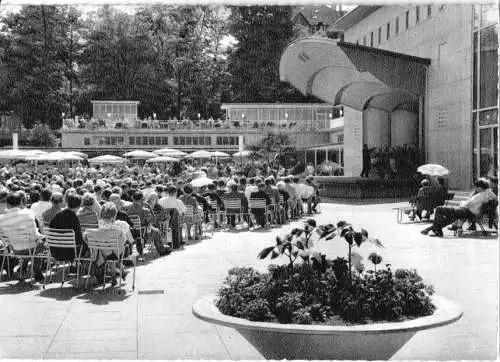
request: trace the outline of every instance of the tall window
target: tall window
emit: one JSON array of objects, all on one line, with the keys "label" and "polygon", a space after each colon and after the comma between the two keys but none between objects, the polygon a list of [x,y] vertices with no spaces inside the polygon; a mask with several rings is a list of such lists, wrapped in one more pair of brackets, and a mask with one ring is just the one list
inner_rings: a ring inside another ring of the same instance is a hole
[{"label": "tall window", "polygon": [[373,47],[374,45],[374,34],[375,33],[371,32],[370,41],[370,46]]},{"label": "tall window", "polygon": [[474,178],[486,176],[497,176],[498,154],[498,50],[498,4],[490,5],[474,5],[473,28],[473,87],[472,91],[473,97],[473,172]]},{"label": "tall window", "polygon": [[420,21],[420,6],[416,6],[416,23],[418,24]]},{"label": "tall window", "polygon": [[395,35],[398,35],[399,31],[399,17],[396,18],[395,27]]},{"label": "tall window", "polygon": [[410,10],[406,11],[405,16],[405,28],[408,29],[409,27],[409,11]]},{"label": "tall window", "polygon": [[380,26],[378,29],[378,44],[381,44],[382,34],[382,29]]},{"label": "tall window", "polygon": [[428,5],[427,8],[427,16],[428,18],[431,17],[432,13],[432,5]]},{"label": "tall window", "polygon": [[390,23],[387,23],[386,30],[386,39],[389,40],[390,38]]},{"label": "tall window", "polygon": [[364,36],[363,39],[363,45],[366,46],[366,36]]}]

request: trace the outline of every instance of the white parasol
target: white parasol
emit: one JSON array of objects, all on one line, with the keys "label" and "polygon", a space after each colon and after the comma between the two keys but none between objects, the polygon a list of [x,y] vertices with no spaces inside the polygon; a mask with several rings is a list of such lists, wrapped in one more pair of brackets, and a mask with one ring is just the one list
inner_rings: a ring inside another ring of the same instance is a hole
[{"label": "white parasol", "polygon": [[219,151],[215,151],[211,153],[212,155],[212,157],[221,158],[229,158],[230,156],[229,154]]},{"label": "white parasol", "polygon": [[126,159],[117,156],[111,155],[103,155],[91,159],[90,158],[89,163],[98,164],[114,164],[125,163]]},{"label": "white parasol", "polygon": [[215,181],[211,179],[206,177],[202,177],[191,181],[191,185],[194,187],[201,187],[206,186],[213,183]]},{"label": "white parasol", "polygon": [[165,156],[159,156],[157,157],[146,160],[148,161],[145,162],[150,163],[164,163],[175,162],[179,162],[179,160],[173,157]]},{"label": "white parasol", "polygon": [[158,155],[152,152],[149,152],[141,150],[137,150],[129,152],[128,152],[122,155],[127,158],[138,159],[149,159],[157,157]]},{"label": "white parasol", "polygon": [[423,174],[423,175],[434,176],[445,176],[449,175],[449,170],[442,166],[438,164],[427,164],[421,166],[417,168],[417,171]]},{"label": "white parasol", "polygon": [[210,152],[201,150],[202,151],[196,151],[186,156],[186,158],[191,158],[195,159],[197,158],[201,159],[206,158],[211,158],[212,156],[212,154]]}]

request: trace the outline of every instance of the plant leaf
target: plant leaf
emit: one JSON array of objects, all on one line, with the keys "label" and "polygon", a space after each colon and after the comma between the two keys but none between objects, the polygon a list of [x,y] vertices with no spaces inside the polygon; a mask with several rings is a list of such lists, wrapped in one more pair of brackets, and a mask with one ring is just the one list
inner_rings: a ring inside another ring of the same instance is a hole
[{"label": "plant leaf", "polygon": [[366,239],[367,241],[372,243],[378,247],[382,248],[386,248],[385,247],[381,242],[379,239],[373,238],[368,238]]},{"label": "plant leaf", "polygon": [[362,227],[361,232],[361,234],[366,237],[368,237],[368,232],[364,229]]},{"label": "plant leaf", "polygon": [[259,255],[258,253],[258,258],[261,259],[265,259],[274,248],[275,247],[267,247],[260,251]]}]

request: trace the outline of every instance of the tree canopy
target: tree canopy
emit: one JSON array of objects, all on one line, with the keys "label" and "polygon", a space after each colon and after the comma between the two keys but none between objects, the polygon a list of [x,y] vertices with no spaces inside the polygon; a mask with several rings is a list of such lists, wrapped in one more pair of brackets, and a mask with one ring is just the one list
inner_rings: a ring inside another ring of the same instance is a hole
[{"label": "tree canopy", "polygon": [[[0,25],[0,112],[13,111],[21,117],[28,128],[39,122],[54,128],[60,127],[63,115],[91,115],[91,100],[136,100],[140,102],[139,117],[143,118],[156,113],[159,118],[184,117],[196,118],[197,114],[204,118],[221,116],[220,103],[225,102],[299,102],[310,101],[279,80],[279,62],[282,49],[298,34],[291,20],[291,8],[287,6],[252,6],[248,7],[155,5],[140,7],[133,13],[108,5],[96,8],[96,11],[82,13],[80,8],[71,6],[40,5],[23,7],[20,11],[2,16]],[[236,40],[235,45],[228,45],[232,36]]]}]

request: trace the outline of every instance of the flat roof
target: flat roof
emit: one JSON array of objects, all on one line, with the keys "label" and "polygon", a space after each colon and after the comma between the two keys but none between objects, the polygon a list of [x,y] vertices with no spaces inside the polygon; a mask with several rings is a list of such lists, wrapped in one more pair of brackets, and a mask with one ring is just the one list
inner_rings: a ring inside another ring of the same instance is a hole
[{"label": "flat roof", "polygon": [[312,108],[336,108],[336,106],[331,105],[327,103],[291,103],[285,104],[287,103],[223,103],[221,106],[222,109],[235,108],[305,108],[303,107]]},{"label": "flat roof", "polygon": [[105,103],[106,104],[138,104],[141,102],[137,101],[125,101],[107,100],[91,100],[91,103],[96,103],[101,104]]},{"label": "flat roof", "polygon": [[431,64],[431,59],[414,56],[403,53],[394,52],[378,48],[361,45],[347,42],[338,41],[337,44],[338,46],[346,48],[357,49],[377,54],[385,55],[405,60],[423,64],[427,66]]},{"label": "flat roof", "polygon": [[362,5],[358,6],[340,18],[335,23],[331,25],[331,28],[338,31],[345,31],[358,23],[383,6],[368,6]]}]

